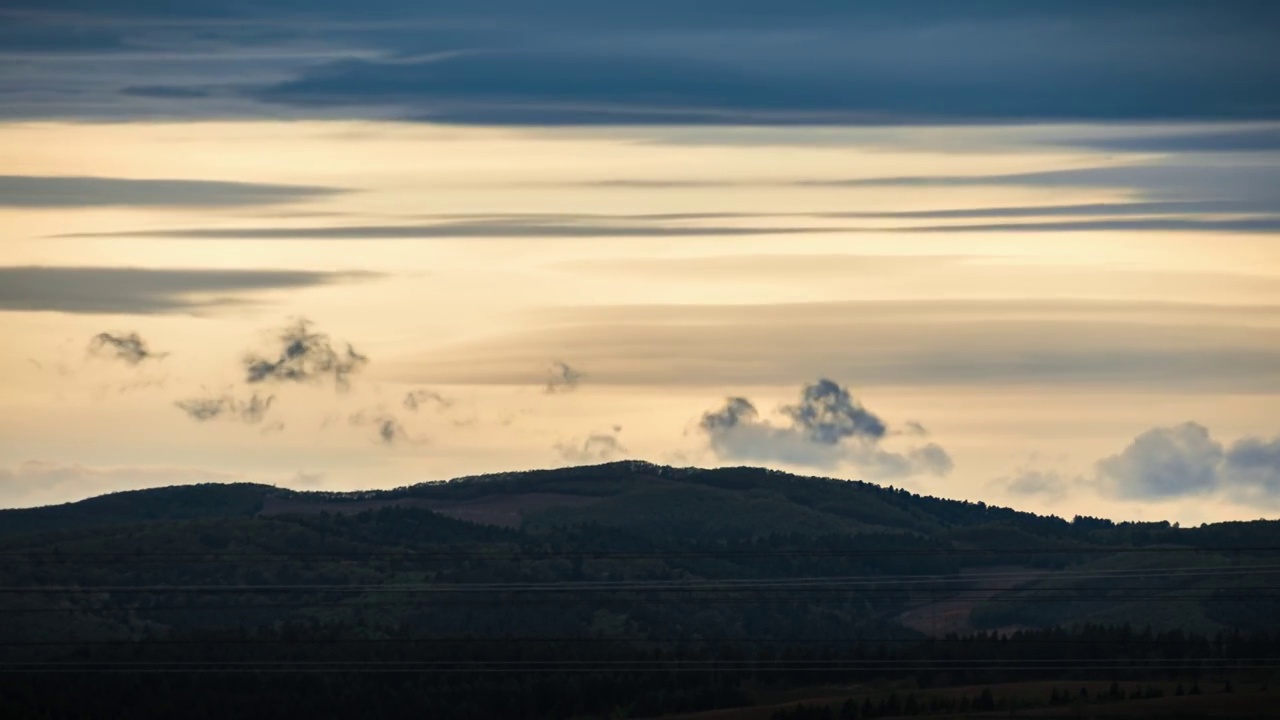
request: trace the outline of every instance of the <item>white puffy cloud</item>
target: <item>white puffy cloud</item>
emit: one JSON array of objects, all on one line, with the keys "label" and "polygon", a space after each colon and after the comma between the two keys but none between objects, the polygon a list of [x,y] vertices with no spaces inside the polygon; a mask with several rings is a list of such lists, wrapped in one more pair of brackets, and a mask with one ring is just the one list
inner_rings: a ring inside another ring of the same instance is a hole
[{"label": "white puffy cloud", "polygon": [[931,443],[902,452],[890,451],[881,446],[881,441],[888,433],[888,427],[879,417],[861,405],[845,388],[830,380],[821,379],[801,389],[799,403],[781,407],[779,421],[762,418],[754,404],[745,397],[729,397],[721,408],[703,414],[698,427],[707,437],[712,451],[720,458],[752,462],[774,462],[827,469],[849,466],[870,479],[885,480],[924,474],[945,475],[954,467],[951,458],[939,444]]}]

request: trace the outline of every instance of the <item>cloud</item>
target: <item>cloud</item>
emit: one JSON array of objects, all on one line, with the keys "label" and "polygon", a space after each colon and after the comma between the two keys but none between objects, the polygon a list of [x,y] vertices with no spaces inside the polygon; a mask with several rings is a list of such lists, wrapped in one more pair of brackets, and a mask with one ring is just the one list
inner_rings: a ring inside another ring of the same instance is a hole
[{"label": "cloud", "polygon": [[442,411],[452,407],[453,401],[434,391],[420,389],[408,392],[405,395],[402,402],[403,407],[413,412],[417,412],[424,403],[432,403],[438,410]]},{"label": "cloud", "polygon": [[300,470],[293,475],[285,484],[292,487],[315,488],[322,487],[327,477],[325,473],[319,472],[309,472]]},{"label": "cloud", "polygon": [[1280,495],[1280,436],[1268,441],[1260,438],[1252,437],[1238,440],[1228,449],[1223,470],[1226,482],[1237,487],[1252,488],[1270,495]]},{"label": "cloud", "polygon": [[1256,164],[1179,161],[1132,163],[1001,174],[886,176],[798,181],[798,185],[814,187],[989,187],[1078,188],[1127,190],[1144,200],[1177,202],[1206,200],[1260,203],[1278,198],[1275,186],[1280,177],[1280,167],[1266,163]]},{"label": "cloud", "polygon": [[927,428],[921,423],[917,421],[908,421],[903,424],[901,432],[908,435],[925,436],[929,435]]},{"label": "cloud", "polygon": [[1086,217],[1173,215],[1182,215],[1194,213],[1240,213],[1270,211],[1271,207],[1262,207],[1260,203],[1225,199],[1227,200],[1164,201],[1013,206],[960,208],[929,210],[866,212],[829,212],[820,214],[825,217],[847,218],[952,219],[1019,217],[1084,216]]},{"label": "cloud", "polygon": [[326,334],[311,331],[312,323],[305,319],[298,319],[280,332],[277,339],[282,347],[274,360],[256,355],[249,355],[244,361],[247,382],[251,384],[265,381],[303,383],[331,379],[338,390],[349,388],[350,375],[360,370],[369,361],[368,357],[358,353],[348,342],[344,351],[335,350]]},{"label": "cloud", "polygon": [[9,507],[26,507],[73,501],[104,493],[126,490],[211,482],[237,482],[245,479],[241,473],[182,467],[148,466],[95,467],[74,463],[62,463],[33,460],[22,464],[15,468],[0,468],[0,502]]},{"label": "cloud", "polygon": [[145,86],[131,86],[120,89],[120,94],[148,98],[175,99],[193,99],[210,97],[212,94],[210,90],[201,88],[157,85],[149,85]]},{"label": "cloud", "polygon": [[830,469],[842,466],[852,467],[871,479],[896,479],[920,474],[945,475],[953,468],[952,460],[941,446],[931,443],[899,453],[884,449],[879,443],[887,433],[887,427],[880,418],[867,410],[851,396],[847,389],[830,380],[821,379],[801,389],[799,403],[780,407],[781,423],[762,418],[755,405],[745,397],[729,397],[720,408],[704,413],[697,426],[709,441],[711,450],[721,459],[755,462],[773,462]]},{"label": "cloud", "polygon": [[1271,152],[1280,150],[1280,127],[1251,127],[1174,132],[1159,132],[1129,135],[1080,138],[1068,138],[1060,141],[1063,145],[1115,152],[1152,153],[1208,153]]},{"label": "cloud", "polygon": [[[664,305],[556,308],[529,315],[519,332],[442,348],[398,367],[395,377],[407,382],[527,385],[528,368],[558,354],[590,368],[592,382],[609,385],[744,386],[782,385],[796,377],[851,376],[865,386],[905,385],[983,387],[1014,384],[1192,392],[1271,392],[1280,378],[1280,308],[1271,305],[1093,300],[1029,300],[1017,297],[1000,300],[961,299],[790,303],[746,305]],[[663,348],[662,352],[632,352],[626,348]],[[1229,282],[1217,291],[1228,297]]]},{"label": "cloud", "polygon": [[[831,211],[808,213],[689,213],[601,215],[512,213],[506,214],[443,216],[455,220],[430,224],[296,227],[186,228],[70,234],[65,237],[146,237],[192,239],[360,240],[364,239],[607,238],[748,237],[764,235],[813,235],[903,232],[1142,231],[1272,233],[1279,231],[1280,169],[1273,164],[1256,164],[1190,161],[1184,158],[1176,162],[1145,162],[1003,174],[935,175],[748,181],[737,179],[698,182],[729,187],[752,185],[783,188],[982,187],[1075,188],[1114,191],[1135,198],[1124,202],[933,209],[902,211]],[[797,217],[831,220],[879,218],[902,220],[1044,218],[1035,222],[1011,222],[821,226],[798,224]],[[722,218],[755,219],[753,224],[702,224]],[[590,181],[591,185],[611,186],[623,181]],[[779,225],[761,221],[772,217]]]},{"label": "cloud", "polygon": [[143,207],[191,207],[195,208],[251,206],[283,204],[335,195],[346,191],[339,188],[200,180],[160,179],[133,179],[98,177],[0,175],[0,207],[57,208],[128,206]]},{"label": "cloud", "polygon": [[545,387],[545,393],[552,394],[570,392],[578,387],[584,374],[561,361],[557,361],[552,364]]},{"label": "cloud", "polygon": [[1013,477],[997,480],[994,485],[1001,487],[1010,493],[1023,496],[1042,496],[1052,499],[1058,499],[1065,496],[1071,486],[1071,482],[1056,471],[1047,471],[1031,469],[1024,469]]},{"label": "cloud", "polygon": [[560,457],[568,462],[576,464],[591,464],[607,462],[623,456],[629,451],[620,442],[617,436],[621,429],[616,425],[610,433],[603,432],[590,434],[585,438],[556,444],[555,448]]},{"label": "cloud", "polygon": [[[977,298],[990,300],[997,291],[1002,297],[1050,297],[1079,295],[1082,267],[994,255],[886,255],[849,253],[795,254],[764,253],[681,257],[627,257],[559,262],[556,268],[584,274],[617,276],[697,284],[722,283],[740,287],[747,283],[776,285],[780,276],[809,284],[828,283],[833,289],[854,286],[868,294],[889,298],[907,296],[911,287],[945,285],[957,300]],[[1256,272],[1184,271],[1100,265],[1088,266],[1090,296],[1114,299],[1160,299],[1212,296],[1222,301],[1280,295],[1280,276]]]},{"label": "cloud", "polygon": [[193,398],[175,402],[175,405],[193,419],[202,422],[220,418],[227,418],[250,424],[257,424],[261,422],[274,401],[274,396],[262,397],[255,393],[247,400],[242,401],[229,395]]},{"label": "cloud", "polygon": [[151,351],[148,345],[136,332],[124,333],[116,333],[102,332],[92,338],[89,345],[89,354],[117,359],[132,365],[138,365],[146,360],[155,359],[161,359],[169,354]]},{"label": "cloud", "polygon": [[1178,426],[1152,429],[1140,435],[1122,452],[1097,462],[1098,475],[1109,483],[1109,487],[1122,497],[1170,497],[1206,493],[1216,490],[1219,483],[1218,470],[1224,457],[1221,445],[1210,438],[1208,430],[1199,424],[1189,422]]},{"label": "cloud", "polygon": [[858,232],[935,233],[1054,232],[1138,231],[1153,232],[1217,232],[1274,234],[1280,231],[1280,216],[1268,217],[1202,219],[1186,218],[1096,219],[1072,221],[1021,223],[995,223],[862,228]]},{"label": "cloud", "polygon": [[419,442],[412,438],[398,418],[381,408],[362,410],[348,416],[349,424],[355,426],[371,426],[375,428],[377,441],[385,445],[391,446],[401,442]]},{"label": "cloud", "polygon": [[808,0],[787,4],[755,0],[593,5],[576,0],[470,3],[440,0],[426,9],[401,2],[316,1],[304,18],[286,1],[161,4],[152,0],[89,6],[79,0],[16,0],[18,12],[5,15],[0,44],[21,59],[23,72],[6,79],[0,107],[9,117],[388,117],[439,122],[522,125],[614,124],[749,125],[878,124],[1249,118],[1276,118],[1276,8],[1264,2],[1214,3],[1177,0],[1162,3],[992,2],[959,5],[931,0],[908,3],[842,3]]},{"label": "cloud", "polygon": [[1162,5],[1156,18],[1151,7],[1133,3],[1066,12],[1062,3],[1038,3],[1034,10],[1003,3],[960,10],[934,3],[894,9],[873,3],[806,3],[783,16],[757,2],[680,11],[669,6],[644,19],[631,12],[584,13],[578,3],[552,3],[539,19],[508,9],[485,17],[506,30],[519,21],[520,42],[498,37],[477,40],[486,51],[429,56],[418,62],[372,58],[326,63],[253,93],[257,100],[302,108],[341,108],[353,113],[381,107],[421,120],[507,125],[881,124],[1275,117],[1275,93],[1266,82],[1278,65],[1267,51],[1274,40],[1275,12],[1252,4],[1248,13],[1233,14],[1205,3]]},{"label": "cloud", "polygon": [[[999,174],[929,175],[779,180],[703,180],[700,184],[721,187],[754,186],[776,188],[798,187],[855,188],[928,187],[948,188],[969,187],[1076,188],[1122,193],[1130,199],[1120,202],[1014,206],[945,208],[898,211],[859,210],[814,212],[811,217],[843,219],[885,218],[898,220],[1035,218],[1058,218],[1050,222],[1032,223],[860,226],[826,229],[833,232],[985,232],[1101,230],[1204,231],[1272,233],[1277,230],[1280,177],[1280,167],[1273,163],[1227,162],[1213,155],[1205,159],[1182,156],[1177,159]],[[592,181],[588,185],[608,187],[624,181]]]},{"label": "cloud", "polygon": [[795,405],[785,406],[780,410],[791,419],[794,427],[807,433],[814,442],[835,444],[846,438],[866,438],[877,440],[883,438],[887,428],[881,419],[861,406],[850,394],[847,389],[830,380],[822,379],[803,388],[801,402]]},{"label": "cloud", "polygon": [[1105,491],[1125,499],[1156,499],[1223,494],[1239,499],[1259,499],[1271,503],[1280,502],[1280,437],[1267,440],[1255,437],[1242,438],[1229,447],[1212,438],[1207,428],[1194,421],[1174,426],[1153,428],[1136,437],[1131,444],[1118,454],[1098,461],[1096,468],[1100,486]]},{"label": "cloud", "polygon": [[837,228],[780,226],[773,227],[686,225],[640,222],[636,216],[619,216],[615,219],[602,218],[596,221],[552,222],[533,218],[506,220],[454,222],[410,225],[317,226],[312,227],[177,228],[153,230],[71,233],[57,236],[63,238],[103,238],[120,237],[228,240],[237,239],[282,240],[455,239],[521,238],[536,239],[581,238],[638,238],[744,236],[788,234],[827,234],[838,232]]},{"label": "cloud", "polygon": [[205,312],[225,307],[241,307],[249,303],[241,296],[252,292],[317,286],[377,278],[378,274],[361,272],[323,272],[272,270],[153,269],[98,267],[25,267],[0,268],[0,311],[46,311],[83,314],[156,314]]}]

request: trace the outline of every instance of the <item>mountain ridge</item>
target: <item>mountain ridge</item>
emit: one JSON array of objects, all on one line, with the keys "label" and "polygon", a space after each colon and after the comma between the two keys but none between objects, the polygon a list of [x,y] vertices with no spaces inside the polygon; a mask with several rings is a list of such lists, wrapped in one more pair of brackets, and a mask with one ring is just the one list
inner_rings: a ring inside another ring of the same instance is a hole
[{"label": "mountain ridge", "polygon": [[[189,485],[109,494],[66,505],[0,512],[0,614],[20,621],[0,624],[0,661],[60,663],[116,671],[124,664],[252,673],[284,664],[318,673],[411,665],[417,674],[360,675],[358,693],[348,675],[278,678],[264,671],[246,681],[323,717],[330,706],[356,707],[371,693],[412,718],[426,697],[453,717],[519,717],[532,702],[541,717],[647,716],[680,710],[750,704],[767,692],[818,680],[971,683],[1035,679],[1039,660],[1067,657],[1086,671],[1100,642],[1147,662],[1213,656],[1215,662],[1269,655],[1273,637],[1280,521],[1260,521],[1181,528],[1167,522],[1125,523],[1082,517],[1067,520],[972,502],[941,499],[859,481],[806,477],[760,468],[680,468],[623,462],[475,477],[375,491],[301,491],[249,483]],[[119,694],[115,675],[75,680],[95,697]],[[177,677],[153,702],[156,717],[188,689]],[[670,663],[723,664],[717,676],[686,672],[673,681]],[[152,677],[139,674],[124,699],[155,692]],[[443,665],[481,669],[470,674],[430,673]],[[1154,682],[1160,671],[1145,668],[1138,677]],[[204,698],[223,700],[207,685]],[[556,703],[577,696],[571,709]]]},{"label": "mountain ridge", "polygon": [[[477,497],[515,489],[512,485],[581,480],[605,476],[615,485],[594,487],[585,485],[572,488],[570,494],[604,496],[616,493],[617,473],[623,471],[640,480],[653,479],[672,481],[705,479],[713,479],[719,476],[748,474],[787,483],[820,483],[865,492],[909,497],[925,503],[938,503],[999,513],[1012,513],[1029,518],[1071,521],[1059,515],[1037,513],[978,501],[959,500],[918,493],[866,481],[797,474],[755,466],[739,466],[712,468],[667,466],[640,460],[623,460],[597,464],[522,471],[506,471],[426,481],[391,488],[343,490],[305,490],[252,482],[206,482],[117,491],[64,503],[26,508],[0,508],[0,534],[18,518],[56,515],[85,510],[109,512],[132,504],[142,506],[162,505],[176,509],[175,519],[185,519],[215,513],[224,503],[202,508],[192,500],[208,502],[214,489],[219,489],[236,508],[254,494],[262,498],[288,498],[331,503],[335,509],[345,502],[377,500],[387,502],[411,498]],[[1116,521],[1095,519],[1103,523],[1155,526],[1172,525],[1166,521]]]}]

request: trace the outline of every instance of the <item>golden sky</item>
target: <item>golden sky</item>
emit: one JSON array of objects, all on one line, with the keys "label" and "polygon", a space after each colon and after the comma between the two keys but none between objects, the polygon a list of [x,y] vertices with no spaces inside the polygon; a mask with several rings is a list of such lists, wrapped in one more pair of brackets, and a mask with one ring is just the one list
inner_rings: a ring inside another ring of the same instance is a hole
[{"label": "golden sky", "polygon": [[[1280,228],[1273,219],[1275,166],[1250,155],[1114,150],[1085,140],[1255,130],[1255,125],[1053,125],[808,129],[501,128],[378,121],[14,122],[0,124],[0,225],[5,232],[0,288],[0,506],[27,506],[158,484],[238,479],[309,489],[387,487],[477,473],[635,458],[676,465],[762,464],[803,473],[872,480],[930,494],[1045,512],[1195,522],[1276,515],[1280,493]],[[307,382],[273,376],[250,383],[245,357],[277,358],[280,330],[305,317],[342,357],[348,343],[369,362],[354,364],[346,390],[325,370]],[[93,340],[100,332],[118,340],[135,332],[152,357]],[[727,397],[748,399],[756,414],[723,415]],[[274,400],[260,414],[247,411],[253,394]],[[217,417],[197,419],[191,400],[204,400]],[[850,395],[815,390],[824,378]]]}]

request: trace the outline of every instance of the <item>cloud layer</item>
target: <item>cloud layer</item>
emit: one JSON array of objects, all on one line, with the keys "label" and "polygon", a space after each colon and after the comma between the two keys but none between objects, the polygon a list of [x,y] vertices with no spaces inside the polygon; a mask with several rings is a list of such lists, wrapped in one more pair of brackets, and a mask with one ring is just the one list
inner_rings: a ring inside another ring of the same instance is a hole
[{"label": "cloud layer", "polygon": [[337,188],[222,181],[169,179],[134,179],[99,177],[2,175],[0,179],[0,207],[47,208],[110,207],[118,206],[206,208],[284,204],[334,195],[343,191]]},{"label": "cloud layer", "polygon": [[153,269],[108,267],[61,267],[18,266],[0,268],[0,311],[47,311],[82,314],[161,314],[210,312],[220,308],[244,306],[253,300],[247,294],[263,291],[310,287],[377,278],[377,274],[362,272],[323,272],[284,270]]},{"label": "cloud layer", "polygon": [[[841,3],[821,0],[682,3],[660,0],[633,7],[553,0],[532,6],[507,0],[479,5],[449,0],[422,6],[397,0],[312,2],[305,16],[285,1],[166,4],[140,0],[103,6],[72,0],[20,0],[7,18],[0,41],[24,63],[5,78],[3,108],[10,117],[383,117],[479,124],[871,124],[1276,118],[1276,6],[1249,0],[1221,3],[1176,0],[1155,4],[1132,0],[1104,3],[995,1],[980,3]],[[139,83],[137,65],[151,69]]]},{"label": "cloud layer", "polygon": [[[780,385],[826,374],[857,377],[862,385],[979,386],[1021,384],[1191,391],[1270,391],[1280,379],[1280,340],[1275,332],[1280,314],[1274,306],[1113,301],[1012,299],[839,302],[744,305],[664,305],[553,309],[532,316],[519,332],[439,350],[406,365],[400,376],[408,382],[527,384],[529,368],[548,356],[565,355],[590,368],[592,382],[604,385]],[[659,349],[651,352],[618,353],[618,348]]]}]

